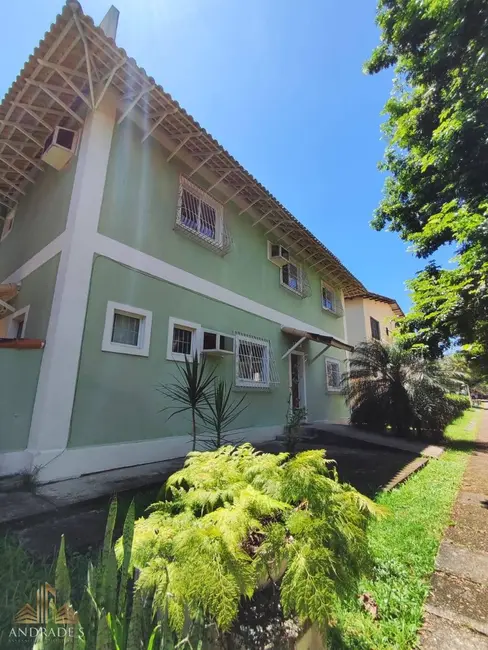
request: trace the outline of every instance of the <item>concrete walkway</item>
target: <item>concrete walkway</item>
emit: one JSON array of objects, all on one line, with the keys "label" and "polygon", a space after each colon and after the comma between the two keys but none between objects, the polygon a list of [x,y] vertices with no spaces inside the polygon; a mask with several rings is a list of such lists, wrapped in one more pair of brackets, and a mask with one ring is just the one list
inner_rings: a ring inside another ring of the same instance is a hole
[{"label": "concrete walkway", "polygon": [[320,435],[320,432],[330,433],[336,436],[345,437],[375,445],[382,447],[387,447],[431,458],[438,458],[444,451],[443,447],[429,444],[424,442],[408,440],[390,435],[384,435],[359,429],[349,425],[332,424],[324,423],[316,423],[302,427],[307,432],[312,432]]},{"label": "concrete walkway", "polygon": [[436,562],[436,570],[432,579],[432,590],[425,608],[424,626],[420,636],[422,650],[488,650],[488,423],[488,409],[482,413],[482,420],[474,452],[469,461],[452,515],[452,521],[441,544]]}]

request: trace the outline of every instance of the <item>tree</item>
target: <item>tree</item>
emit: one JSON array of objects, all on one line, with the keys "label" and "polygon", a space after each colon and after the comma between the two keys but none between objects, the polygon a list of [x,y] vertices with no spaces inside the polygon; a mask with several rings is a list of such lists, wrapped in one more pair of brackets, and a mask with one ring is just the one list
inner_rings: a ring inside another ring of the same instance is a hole
[{"label": "tree", "polygon": [[[349,371],[344,373],[342,381],[344,393],[351,408],[351,423],[380,431],[390,430],[395,434],[406,436],[433,437],[441,437],[445,426],[459,414],[457,407],[446,396],[447,391],[457,387],[459,382],[450,378],[439,363],[428,359],[418,350],[406,348],[398,344],[388,345],[375,340],[358,344],[350,360]],[[464,406],[470,406],[468,400]]]},{"label": "tree", "polygon": [[411,243],[417,256],[425,259],[447,243],[456,244],[456,268],[441,269],[431,262],[410,284],[413,295],[413,309],[401,326],[408,342],[426,347],[433,356],[440,356],[455,339],[481,364],[488,368],[488,159],[488,58],[486,50],[488,35],[488,4],[482,0],[379,0],[377,20],[382,39],[365,68],[372,74],[393,66],[395,70],[394,92],[384,108],[387,118],[384,128],[388,143],[382,169],[387,172],[384,198],[376,212],[372,224],[377,230],[386,228],[398,232],[403,239]]}]

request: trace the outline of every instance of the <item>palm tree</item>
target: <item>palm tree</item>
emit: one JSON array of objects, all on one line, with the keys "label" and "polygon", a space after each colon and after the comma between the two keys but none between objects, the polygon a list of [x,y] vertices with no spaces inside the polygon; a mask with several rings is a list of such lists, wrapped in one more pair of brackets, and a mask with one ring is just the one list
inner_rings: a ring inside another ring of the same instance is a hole
[{"label": "palm tree", "polygon": [[406,348],[397,343],[389,345],[375,340],[358,344],[350,360],[348,372],[344,373],[342,380],[343,391],[351,408],[351,423],[379,431],[391,430],[395,435],[441,437],[444,429],[452,417],[452,410],[446,396],[447,391],[451,389],[453,384],[438,362],[428,360],[419,351]]}]

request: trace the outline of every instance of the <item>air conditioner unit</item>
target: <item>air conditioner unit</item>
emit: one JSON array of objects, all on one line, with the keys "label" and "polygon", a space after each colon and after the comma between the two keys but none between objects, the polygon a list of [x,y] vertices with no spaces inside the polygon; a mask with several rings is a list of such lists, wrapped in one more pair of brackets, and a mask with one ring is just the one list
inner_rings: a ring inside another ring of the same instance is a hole
[{"label": "air conditioner unit", "polygon": [[289,263],[290,259],[290,254],[288,250],[282,246],[277,244],[273,244],[270,242],[268,242],[268,257],[271,262],[280,267],[282,267]]},{"label": "air conditioner unit", "polygon": [[70,129],[57,126],[54,130],[48,137],[45,142],[41,158],[46,163],[58,170],[63,169],[73,156],[76,149],[78,137],[78,132]]},{"label": "air conditioner unit", "polygon": [[202,352],[206,354],[215,355],[234,354],[234,337],[220,333],[208,330],[204,330],[203,335]]}]

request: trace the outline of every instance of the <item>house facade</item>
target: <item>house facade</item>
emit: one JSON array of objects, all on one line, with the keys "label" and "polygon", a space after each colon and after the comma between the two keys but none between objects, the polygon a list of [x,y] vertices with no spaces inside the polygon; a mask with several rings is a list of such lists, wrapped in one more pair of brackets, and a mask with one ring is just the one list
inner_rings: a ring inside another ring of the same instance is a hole
[{"label": "house facade", "polygon": [[113,7],[98,28],[77,3],[69,1],[9,91],[0,108],[0,199],[2,210],[0,254],[0,476],[30,470],[43,482],[183,456],[190,448],[188,417],[180,415],[168,420],[158,386],[172,381],[185,357],[202,354],[237,395],[245,394],[248,406],[235,424],[235,438],[259,441],[273,438],[282,431],[288,408],[306,407],[308,421],[347,422],[348,412],[338,385],[350,347],[344,299],[367,291],[339,260],[285,209],[115,43],[118,13]]},{"label": "house facade", "polygon": [[394,329],[396,325],[396,320],[404,316],[402,309],[394,299],[370,292],[366,292],[358,295],[346,297],[345,304],[348,335],[348,342],[354,346],[361,342],[373,339],[387,343],[391,343]]}]

